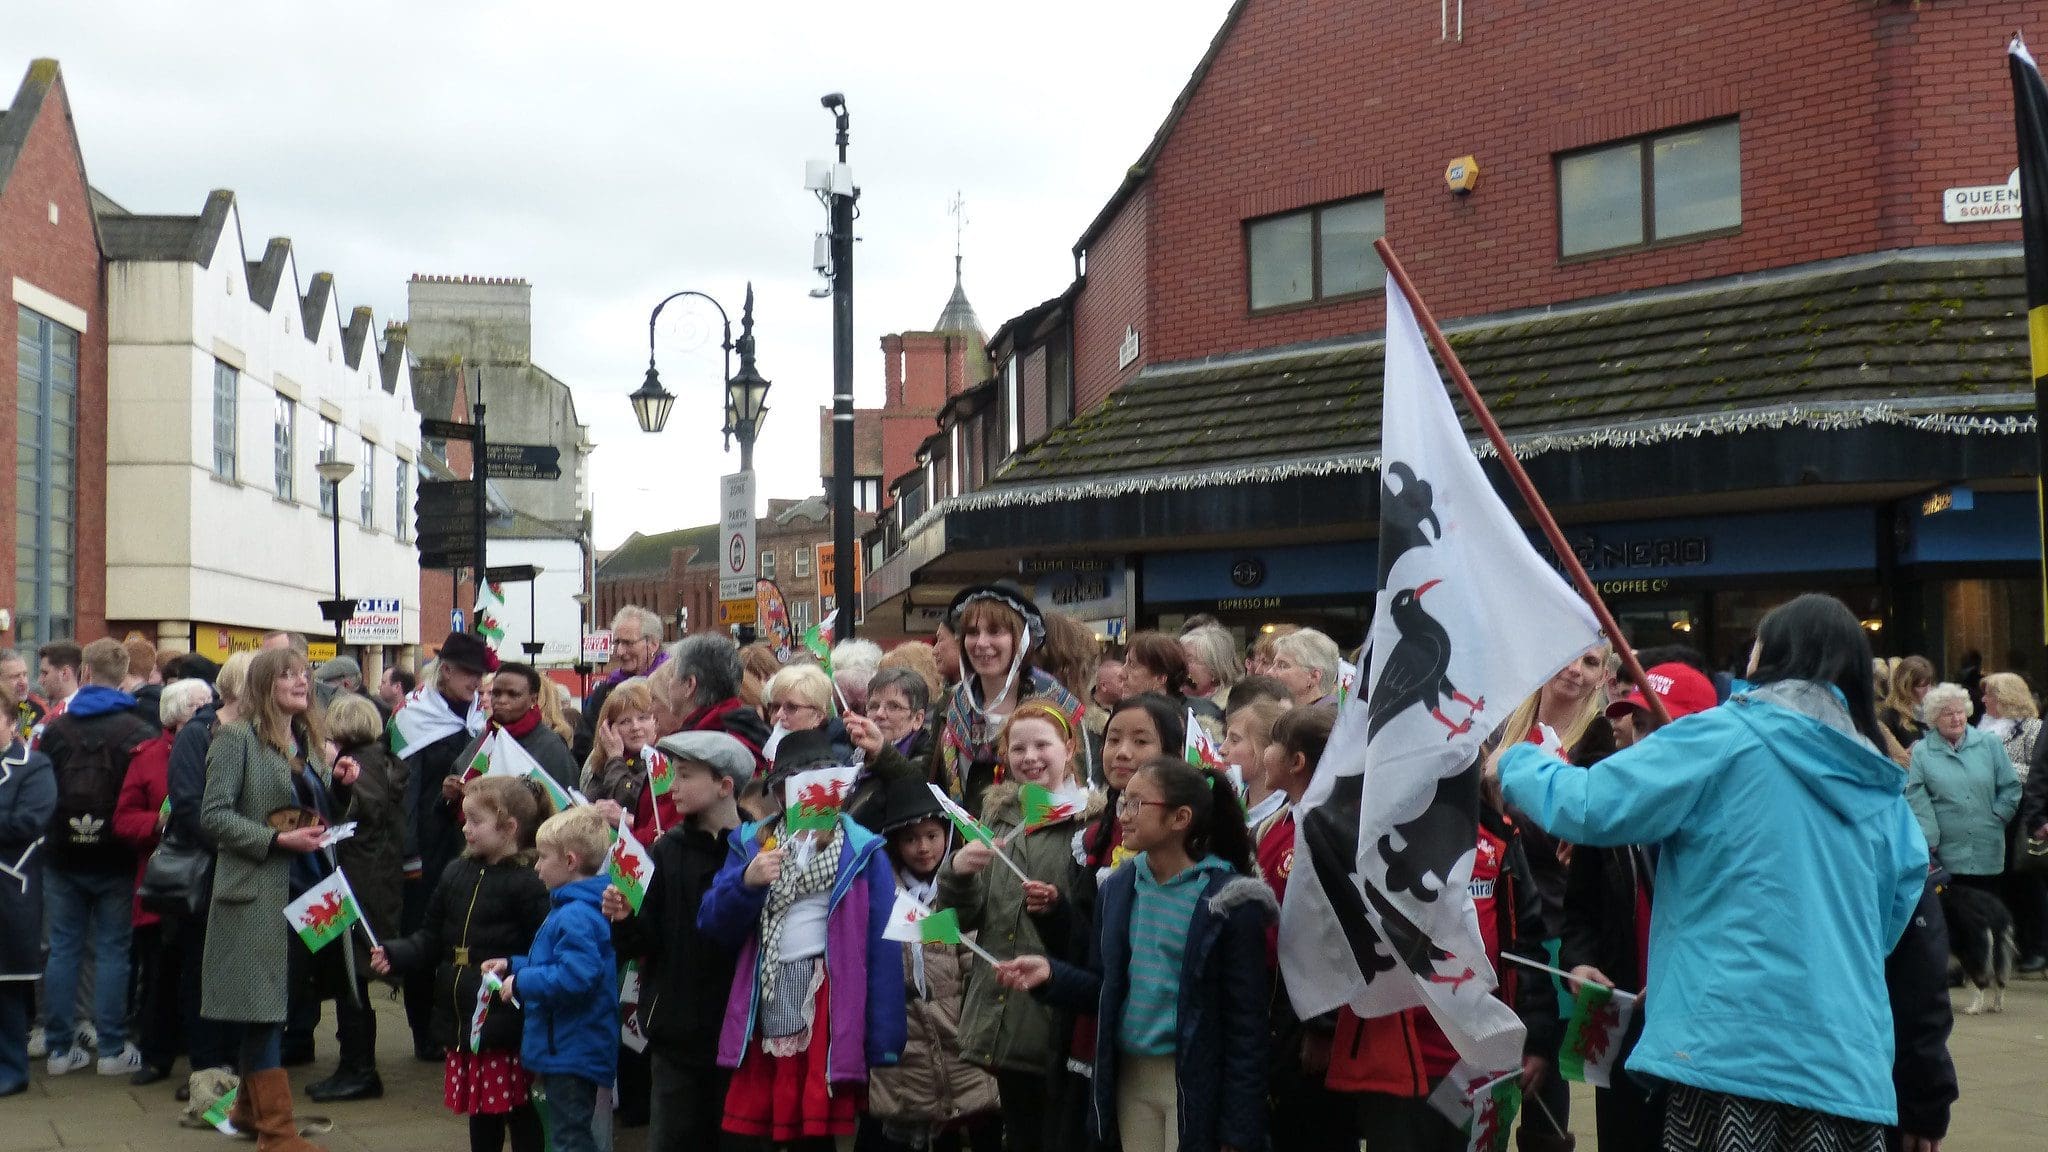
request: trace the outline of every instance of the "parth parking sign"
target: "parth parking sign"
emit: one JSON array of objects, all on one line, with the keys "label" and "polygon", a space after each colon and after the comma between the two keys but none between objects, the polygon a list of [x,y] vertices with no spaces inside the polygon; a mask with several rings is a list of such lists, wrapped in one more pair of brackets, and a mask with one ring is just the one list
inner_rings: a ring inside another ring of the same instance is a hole
[{"label": "parth parking sign", "polygon": [[750,470],[725,476],[721,480],[721,533],[719,598],[724,601],[750,600],[755,596],[756,568],[755,476]]}]

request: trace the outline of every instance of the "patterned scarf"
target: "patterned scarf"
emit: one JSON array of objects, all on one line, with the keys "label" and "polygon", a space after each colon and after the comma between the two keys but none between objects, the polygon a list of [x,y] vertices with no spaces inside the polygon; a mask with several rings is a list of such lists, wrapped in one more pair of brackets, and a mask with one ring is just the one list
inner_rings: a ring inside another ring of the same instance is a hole
[{"label": "patterned scarf", "polygon": [[[942,738],[942,758],[948,770],[945,787],[955,800],[962,798],[968,767],[974,763],[998,761],[1001,757],[996,742],[1007,715],[991,716],[973,698],[978,686],[976,678],[971,675],[953,692]],[[1033,668],[1018,689],[1017,707],[1026,701],[1041,700],[1053,704],[1069,717],[1070,723],[1077,723],[1082,710],[1079,700],[1043,670]]]},{"label": "patterned scarf", "polygon": [[[801,898],[830,893],[836,881],[841,853],[839,837],[844,834],[842,829],[830,843],[813,852],[810,861],[801,867],[786,866],[770,886],[761,917],[761,955],[763,973],[775,973],[780,969],[783,932],[789,910]],[[761,992],[763,1000],[774,999],[776,980],[763,981]]]}]

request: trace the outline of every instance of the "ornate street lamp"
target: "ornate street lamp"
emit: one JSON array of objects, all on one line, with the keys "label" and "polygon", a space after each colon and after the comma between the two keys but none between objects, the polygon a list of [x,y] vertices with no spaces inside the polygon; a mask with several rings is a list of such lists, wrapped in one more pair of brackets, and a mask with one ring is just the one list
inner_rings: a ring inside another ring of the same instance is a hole
[{"label": "ornate street lamp", "polygon": [[[765,398],[771,384],[759,374],[754,362],[753,311],[753,291],[749,283],[742,318],[742,334],[737,342],[733,339],[730,317],[714,297],[690,289],[674,293],[656,305],[649,319],[649,366],[642,386],[629,396],[642,432],[661,432],[677,397],[660,383],[655,356],[655,328],[660,313],[669,302],[686,295],[703,299],[719,311],[723,327],[722,348],[725,354],[725,422],[722,430],[728,447],[735,437],[741,445],[741,470],[751,470],[752,448],[766,414]],[[731,356],[737,347],[741,360],[739,372],[734,374]]]}]

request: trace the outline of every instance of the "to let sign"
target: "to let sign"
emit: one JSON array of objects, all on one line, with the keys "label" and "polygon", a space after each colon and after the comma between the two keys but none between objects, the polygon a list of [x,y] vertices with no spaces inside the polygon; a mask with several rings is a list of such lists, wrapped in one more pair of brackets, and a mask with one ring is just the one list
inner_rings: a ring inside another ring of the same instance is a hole
[{"label": "to let sign", "polygon": [[403,641],[402,626],[403,618],[401,601],[396,598],[383,599],[358,599],[355,613],[344,625],[344,639],[351,644],[397,644]]},{"label": "to let sign", "polygon": [[724,476],[720,481],[721,503],[721,536],[719,597],[721,601],[753,600],[756,587],[756,564],[755,477],[751,470]]}]

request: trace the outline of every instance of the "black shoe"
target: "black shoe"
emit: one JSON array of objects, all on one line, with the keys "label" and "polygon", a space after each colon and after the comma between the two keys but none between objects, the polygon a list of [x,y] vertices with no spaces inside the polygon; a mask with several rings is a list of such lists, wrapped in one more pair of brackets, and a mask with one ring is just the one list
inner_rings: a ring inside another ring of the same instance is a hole
[{"label": "black shoe", "polygon": [[2040,955],[2031,955],[2021,959],[2017,966],[2017,971],[2023,974],[2036,974],[2048,969],[2048,958]]},{"label": "black shoe", "polygon": [[287,1044],[280,1049],[280,1066],[287,1068],[304,1066],[315,1062],[314,1046],[309,1042],[302,1044]]},{"label": "black shoe", "polygon": [[129,1083],[133,1086],[140,1087],[157,1083],[169,1078],[172,1070],[168,1067],[146,1063],[130,1076]]},{"label": "black shoe", "polygon": [[429,1041],[423,1041],[415,1040],[415,1058],[418,1062],[433,1064],[444,1063],[445,1053],[441,1047]]},{"label": "black shoe", "polygon": [[306,1095],[314,1101],[323,1103],[381,1098],[384,1090],[379,1074],[374,1070],[339,1069],[332,1077],[306,1087]]}]

